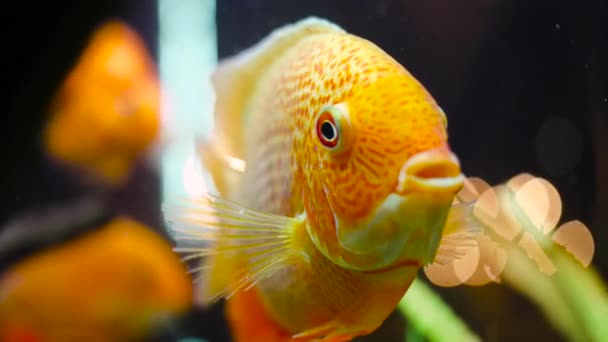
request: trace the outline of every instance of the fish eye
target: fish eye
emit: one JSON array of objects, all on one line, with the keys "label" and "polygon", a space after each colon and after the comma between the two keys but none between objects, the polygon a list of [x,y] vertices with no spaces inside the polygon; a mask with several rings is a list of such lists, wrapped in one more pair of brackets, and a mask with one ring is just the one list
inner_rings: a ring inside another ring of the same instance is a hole
[{"label": "fish eye", "polygon": [[318,117],[316,127],[317,135],[322,145],[330,149],[336,148],[340,139],[340,132],[335,120],[334,116],[329,108],[324,109]]},{"label": "fish eye", "polygon": [[319,130],[318,134],[321,141],[326,147],[332,148],[337,145],[338,136],[337,129],[332,121],[328,120],[323,120],[320,124]]},{"label": "fish eye", "polygon": [[344,151],[348,150],[349,145],[352,140],[352,132],[348,115],[348,107],[343,102],[335,105],[329,105],[322,108],[317,116],[315,134],[318,140],[323,146],[334,154],[339,154]]}]

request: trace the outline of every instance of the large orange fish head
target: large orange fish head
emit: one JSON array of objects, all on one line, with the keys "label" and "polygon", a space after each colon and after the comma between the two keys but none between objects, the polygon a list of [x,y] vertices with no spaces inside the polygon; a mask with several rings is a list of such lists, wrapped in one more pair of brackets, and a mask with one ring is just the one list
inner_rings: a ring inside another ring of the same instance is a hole
[{"label": "large orange fish head", "polygon": [[317,113],[311,134],[316,142],[316,152],[319,158],[319,166],[316,172],[328,205],[333,215],[332,244],[324,231],[325,237],[314,228],[308,229],[317,246],[333,261],[343,267],[359,270],[376,270],[402,263],[422,265],[433,260],[454,195],[462,188],[464,179],[458,159],[451,151],[447,142],[447,121],[444,113],[420,83],[408,74],[380,78],[367,87],[356,89],[344,101],[326,106]]}]

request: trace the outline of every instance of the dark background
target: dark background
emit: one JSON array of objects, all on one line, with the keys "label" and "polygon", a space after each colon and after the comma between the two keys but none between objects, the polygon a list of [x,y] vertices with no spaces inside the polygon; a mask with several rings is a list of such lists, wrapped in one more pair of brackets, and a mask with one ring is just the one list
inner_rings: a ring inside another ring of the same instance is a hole
[{"label": "dark background", "polygon": [[[563,199],[563,220],[580,219],[591,229],[596,245],[595,264],[606,278],[608,271],[608,103],[607,5],[605,1],[523,0],[412,1],[398,0],[362,1],[324,1],[217,0],[218,41],[220,57],[231,55],[253,44],[277,27],[310,15],[326,17],[353,33],[373,41],[409,69],[430,91],[448,115],[451,145],[459,156],[466,175],[482,177],[492,184],[503,181],[520,172],[529,172],[547,179],[556,186]],[[0,222],[5,222],[25,210],[62,202],[94,190],[48,160],[40,151],[40,131],[47,117],[47,108],[51,97],[84,48],[91,33],[107,18],[122,18],[144,38],[152,55],[156,58],[158,24],[155,0],[127,1],[59,1],[45,2],[19,1],[5,8],[2,22],[4,119],[1,150],[4,161],[0,178],[1,199]],[[502,286],[486,286],[479,288],[464,287],[437,290],[486,340],[509,340],[558,337],[535,308],[519,295]],[[140,164],[131,182],[111,195],[113,207],[161,230],[162,224],[159,208],[159,180],[156,171]],[[222,342],[225,331],[217,308],[213,313],[193,313],[185,329]]]}]

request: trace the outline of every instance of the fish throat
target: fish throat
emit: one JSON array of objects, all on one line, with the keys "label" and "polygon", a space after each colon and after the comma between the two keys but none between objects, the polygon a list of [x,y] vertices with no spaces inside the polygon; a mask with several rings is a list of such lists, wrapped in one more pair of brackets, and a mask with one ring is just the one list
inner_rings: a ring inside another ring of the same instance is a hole
[{"label": "fish throat", "polygon": [[[434,259],[446,222],[453,196],[446,194],[422,193],[403,196],[391,194],[366,217],[353,222],[339,217],[330,209],[330,218],[311,220],[311,223],[328,224],[332,228],[312,229],[312,225],[308,225],[308,234],[319,251],[334,263],[349,270],[376,273],[407,266],[423,267]],[[318,233],[334,231],[330,239]]]}]

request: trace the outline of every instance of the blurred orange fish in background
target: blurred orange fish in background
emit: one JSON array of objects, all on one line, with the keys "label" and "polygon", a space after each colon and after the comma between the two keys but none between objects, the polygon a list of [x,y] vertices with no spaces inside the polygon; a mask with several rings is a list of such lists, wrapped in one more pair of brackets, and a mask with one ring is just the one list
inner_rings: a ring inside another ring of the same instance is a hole
[{"label": "blurred orange fish in background", "polygon": [[[178,250],[189,254],[188,259],[204,257],[197,297],[204,305],[228,296],[227,313],[236,341],[273,341],[302,340],[345,341],[375,331],[395,308],[421,268],[434,260],[444,230],[458,237],[444,241],[452,246],[469,243],[477,228],[467,221],[470,205],[451,206],[454,196],[461,188],[464,180],[458,160],[448,146],[445,114],[426,90],[407,70],[373,43],[348,33],[332,23],[319,18],[308,18],[279,29],[254,47],[220,64],[212,79],[216,93],[216,125],[210,139],[201,145],[199,151],[221,195],[165,205],[165,214],[178,239]],[[448,260],[453,257],[447,248],[442,258]]]},{"label": "blurred orange fish in background", "polygon": [[158,135],[160,123],[160,88],[154,64],[138,34],[125,24],[119,21],[109,21],[100,27],[93,35],[77,64],[64,81],[51,107],[51,117],[45,132],[45,148],[53,157],[70,165],[74,165],[110,185],[120,185],[128,178],[132,165],[150,146]]},{"label": "blurred orange fish in background", "polygon": [[[146,339],[164,324],[168,324],[190,309],[192,289],[191,280],[178,256],[174,254],[169,243],[146,226],[124,217],[109,217],[84,224],[71,213],[52,212],[47,217],[15,225],[6,229],[0,237],[3,264],[10,263],[0,271],[0,341],[130,341]],[[20,243],[26,249],[35,249],[15,262],[7,261],[6,253]],[[36,247],[27,244],[40,244],[45,238],[50,246]],[[51,241],[64,234],[66,242]],[[80,206],[70,210],[87,211],[86,207]],[[15,238],[19,234],[26,237]]]}]

